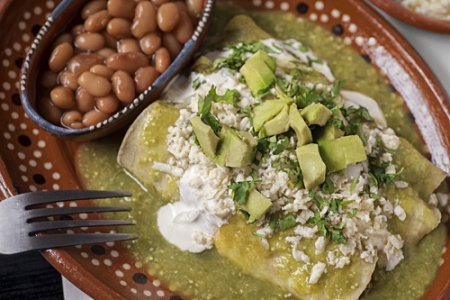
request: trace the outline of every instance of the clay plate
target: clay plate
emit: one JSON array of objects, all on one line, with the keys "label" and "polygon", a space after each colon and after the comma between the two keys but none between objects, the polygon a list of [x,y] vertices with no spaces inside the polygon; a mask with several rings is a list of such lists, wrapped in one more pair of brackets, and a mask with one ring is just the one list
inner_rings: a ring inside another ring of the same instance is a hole
[{"label": "clay plate", "polygon": [[[280,0],[234,0],[233,3],[255,9],[288,11],[317,23],[342,38],[380,71],[405,100],[415,119],[425,142],[429,147],[434,163],[450,174],[449,154],[450,150],[450,107],[440,85],[428,67],[407,42],[373,10],[360,0],[321,1],[309,0],[294,1]],[[18,91],[19,72],[26,51],[45,20],[45,16],[54,8],[58,1],[50,0],[0,0],[2,18],[0,22],[0,60],[3,70],[0,75],[0,153],[10,174],[0,162],[0,189],[4,194],[49,189],[69,189],[80,188],[79,181],[74,171],[72,159],[76,144],[64,142],[40,129],[24,114]],[[88,294],[97,299],[181,299],[176,295],[182,291],[174,292],[165,288],[157,278],[152,278],[145,270],[142,263],[133,259],[120,244],[109,243],[102,245],[75,247],[62,250],[50,250],[43,252],[44,257],[67,278]],[[425,299],[443,299],[450,293],[450,255],[448,250],[444,255],[444,261],[433,284],[428,290]],[[83,204],[73,202],[66,204],[74,206]],[[447,250],[450,246],[450,238],[447,243]]]},{"label": "clay plate", "polygon": [[450,34],[450,21],[442,20],[435,18],[430,17],[410,10],[399,3],[393,0],[368,0],[372,3],[393,17],[399,20],[409,24],[416,27],[431,31]]}]

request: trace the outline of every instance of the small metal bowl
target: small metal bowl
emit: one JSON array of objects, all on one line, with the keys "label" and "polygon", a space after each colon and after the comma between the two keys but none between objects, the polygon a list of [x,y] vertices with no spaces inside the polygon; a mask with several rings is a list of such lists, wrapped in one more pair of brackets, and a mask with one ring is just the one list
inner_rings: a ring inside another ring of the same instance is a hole
[{"label": "small metal bowl", "polygon": [[78,1],[70,0],[64,0],[54,10],[40,30],[28,51],[21,71],[20,92],[23,106],[27,115],[43,129],[57,136],[77,141],[86,141],[103,137],[131,123],[138,115],[144,109],[153,101],[157,99],[164,89],[190,62],[206,34],[215,0],[205,0],[203,13],[192,36],[184,45],[183,49],[165,72],[161,74],[151,86],[137,97],[131,103],[102,122],[92,126],[80,129],[73,129],[53,124],[39,114],[36,107],[37,102],[37,83],[43,63],[48,55],[52,44],[55,38],[65,31],[79,13],[87,0]]}]

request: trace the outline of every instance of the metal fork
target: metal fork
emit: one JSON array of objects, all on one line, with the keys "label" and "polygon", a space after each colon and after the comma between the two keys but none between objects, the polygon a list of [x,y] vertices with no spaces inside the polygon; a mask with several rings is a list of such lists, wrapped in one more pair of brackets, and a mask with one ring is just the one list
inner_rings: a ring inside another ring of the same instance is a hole
[{"label": "metal fork", "polygon": [[134,225],[134,222],[127,220],[71,220],[51,221],[44,217],[89,213],[122,212],[131,211],[126,207],[110,207],[92,206],[45,208],[36,207],[44,204],[80,200],[126,197],[131,195],[125,193],[106,191],[75,190],[71,191],[50,191],[27,193],[14,196],[0,202],[0,254],[12,254],[34,250],[40,250],[77,245],[129,240],[137,238],[133,234],[99,233],[71,233],[39,234],[50,230],[85,227]]}]

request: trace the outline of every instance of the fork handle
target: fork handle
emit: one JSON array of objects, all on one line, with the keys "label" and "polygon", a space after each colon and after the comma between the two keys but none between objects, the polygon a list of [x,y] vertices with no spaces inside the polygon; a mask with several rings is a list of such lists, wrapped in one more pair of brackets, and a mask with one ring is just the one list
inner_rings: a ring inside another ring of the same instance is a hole
[{"label": "fork handle", "polygon": [[0,155],[0,200],[11,197],[15,194],[14,189],[13,183],[10,177],[5,164],[3,160]]}]

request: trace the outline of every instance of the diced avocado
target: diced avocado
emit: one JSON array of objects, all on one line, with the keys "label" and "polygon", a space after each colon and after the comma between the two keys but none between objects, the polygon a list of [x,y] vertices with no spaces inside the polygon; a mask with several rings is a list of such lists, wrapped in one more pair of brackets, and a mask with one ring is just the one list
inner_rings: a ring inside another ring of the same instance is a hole
[{"label": "diced avocado", "polygon": [[302,146],[296,149],[296,153],[303,176],[303,182],[306,189],[309,190],[321,184],[325,181],[326,173],[326,166],[321,157],[319,152],[319,148],[317,144],[307,144],[309,145]]},{"label": "diced avocado", "polygon": [[306,122],[309,126],[314,125],[324,126],[332,115],[332,112],[327,107],[320,103],[312,103],[304,108],[301,112],[302,117],[304,118]]},{"label": "diced avocado", "polygon": [[213,64],[213,63],[208,57],[204,56],[200,56],[195,62],[192,67],[192,70],[197,73],[208,73],[211,71]]},{"label": "diced avocado", "polygon": [[254,107],[253,112],[253,126],[256,132],[260,131],[264,124],[268,121],[272,119],[279,114],[286,104],[290,104],[293,100],[290,98],[285,98],[277,100],[267,100],[261,104]]},{"label": "diced avocado", "polygon": [[246,204],[242,205],[241,208],[251,215],[249,220],[252,221],[257,220],[264,216],[268,209],[272,206],[272,202],[256,190],[252,190],[250,193],[247,201]]},{"label": "diced avocado", "polygon": [[349,135],[351,136],[346,136],[333,140],[323,140],[319,142],[319,146],[321,155],[327,167],[327,172],[329,173],[339,171],[345,169],[348,165],[360,162],[367,160],[367,158],[364,146],[359,136],[355,135]]},{"label": "diced avocado", "polygon": [[246,133],[242,132],[237,132],[229,128],[223,127],[220,134],[222,138],[222,142],[219,148],[217,157],[216,157],[218,164],[229,167],[242,167],[246,166],[251,165],[254,159],[256,151],[256,142],[254,139],[250,139]]},{"label": "diced avocado", "polygon": [[290,108],[289,109],[289,124],[291,128],[293,128],[296,133],[298,142],[297,141],[297,146],[302,146],[304,145],[312,142],[312,135],[310,130],[297,108],[296,104],[291,104]]},{"label": "diced avocado", "polygon": [[331,124],[327,124],[325,127],[321,128],[320,132],[319,132],[317,140],[319,141],[326,140],[333,140],[343,136],[344,134],[344,132],[335,126]]},{"label": "diced avocado", "polygon": [[257,139],[249,132],[245,131],[237,131],[238,136],[248,145],[251,147],[256,147],[258,143]]},{"label": "diced avocado", "polygon": [[276,64],[275,60],[268,55],[264,52],[260,50],[247,60],[245,64],[241,67],[240,72],[243,76],[245,80],[253,95],[257,96],[262,94],[268,90],[275,81],[275,72]]},{"label": "diced avocado", "polygon": [[215,157],[216,152],[220,139],[214,132],[212,128],[204,123],[203,122],[200,117],[196,116],[189,120],[191,124],[196,137],[203,151],[207,156],[211,158]]},{"label": "diced avocado", "polygon": [[269,121],[265,123],[262,130],[261,129],[262,136],[271,136],[287,132],[289,129],[289,106],[286,104],[282,109],[281,111],[276,117]]}]

